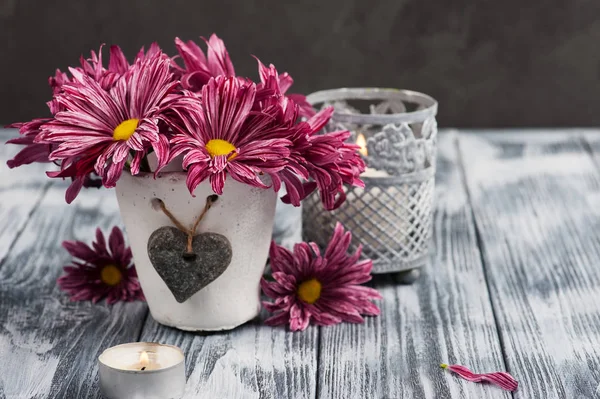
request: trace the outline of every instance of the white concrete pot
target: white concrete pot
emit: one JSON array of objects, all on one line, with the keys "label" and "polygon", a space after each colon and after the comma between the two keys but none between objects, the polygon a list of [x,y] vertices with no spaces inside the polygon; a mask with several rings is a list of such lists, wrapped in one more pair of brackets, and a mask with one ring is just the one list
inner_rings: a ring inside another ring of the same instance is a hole
[{"label": "white concrete pot", "polygon": [[231,329],[257,316],[260,310],[259,283],[267,260],[273,225],[277,195],[272,189],[261,189],[227,178],[223,194],[207,213],[199,226],[197,233],[208,232],[220,233],[229,239],[233,254],[231,262],[223,274],[183,303],[178,303],[151,263],[147,251],[148,238],[155,230],[164,226],[174,226],[168,217],[160,210],[154,210],[151,201],[158,197],[182,224],[191,226],[204,207],[207,196],[214,194],[208,181],[202,182],[195,191],[195,197],[191,196],[185,184],[186,176],[185,172],[168,172],[155,179],[152,174],[131,175],[125,172],[117,183],[116,191],[121,213],[127,232],[140,282],[153,317],[159,323],[185,330],[220,330]]}]

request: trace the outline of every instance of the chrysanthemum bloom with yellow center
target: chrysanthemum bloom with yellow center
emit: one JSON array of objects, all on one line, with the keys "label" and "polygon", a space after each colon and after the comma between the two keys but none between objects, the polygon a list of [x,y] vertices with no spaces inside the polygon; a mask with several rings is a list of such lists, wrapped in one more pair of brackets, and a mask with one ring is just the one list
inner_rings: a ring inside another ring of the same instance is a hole
[{"label": "chrysanthemum bloom with yellow center", "polygon": [[60,277],[57,281],[61,289],[70,294],[70,299],[74,301],[89,300],[96,302],[105,297],[108,304],[120,301],[145,300],[138,280],[135,268],[131,263],[132,257],[131,249],[125,246],[123,234],[118,227],[114,227],[109,237],[108,246],[100,229],[96,230],[96,240],[91,247],[81,241],[63,241],[63,247],[77,260],[73,260],[71,265],[64,268],[66,274]]},{"label": "chrysanthemum bloom with yellow center", "polygon": [[[163,53],[157,51],[143,59],[138,59],[107,91],[92,78],[78,70],[72,69],[73,81],[62,85],[62,91],[54,97],[61,109],[52,120],[44,124],[35,141],[56,146],[49,156],[50,161],[61,161],[63,171],[74,163],[86,164],[93,158],[95,172],[102,178],[103,186],[114,187],[122,172],[124,166],[131,154],[130,170],[134,175],[139,172],[142,159],[152,147],[161,165],[167,162],[169,150],[168,136],[160,131],[160,122],[170,123],[169,116],[174,114],[172,110],[199,107],[199,101],[196,97],[182,95],[170,96],[175,90],[178,84],[170,71],[171,60]],[[185,111],[176,114],[183,115]]]},{"label": "chrysanthemum bloom with yellow center", "polygon": [[[112,45],[110,49],[110,58],[107,70],[104,66],[102,60],[102,45],[97,53],[92,50],[90,58],[86,59],[82,56],[80,60],[80,67],[71,68],[77,73],[85,75],[96,82],[102,89],[109,91],[120,78],[129,71],[130,65],[119,47]],[[8,166],[12,168],[35,162],[49,162],[49,155],[58,145],[35,141],[43,124],[49,122],[54,118],[40,118],[24,123],[15,123],[8,126],[19,129],[20,136],[6,142],[25,146],[15,157],[7,162]],[[61,170],[48,172],[49,177],[64,178],[71,178],[72,182],[65,195],[67,203],[71,203],[75,199],[82,187],[102,187],[101,179],[95,178],[94,166],[96,159],[101,155],[101,149],[96,148],[90,153],[84,154],[83,162],[79,162],[82,157],[72,157],[62,160]],[[68,84],[74,84],[74,80],[67,74],[57,69],[54,76],[50,77],[48,81],[54,95],[62,95],[64,86]],[[161,52],[157,44],[153,43],[146,54],[143,46],[136,56],[135,62],[140,62]],[[47,104],[52,115],[65,111],[64,106],[54,97]]]},{"label": "chrysanthemum bloom with yellow center", "polygon": [[331,325],[343,322],[363,323],[364,319],[361,315],[379,315],[380,309],[370,301],[382,298],[375,289],[359,285],[371,279],[372,260],[359,260],[361,251],[360,247],[353,256],[347,253],[352,237],[350,232],[345,232],[342,225],[338,223],[335,228],[333,236],[324,254],[321,255],[315,243],[298,243],[292,252],[272,242],[270,252],[270,262],[274,281],[268,281],[263,278],[260,284],[264,293],[275,302],[262,302],[266,309],[276,314],[264,322],[270,325],[289,324],[291,331],[302,331],[312,322],[318,325]]},{"label": "chrysanthemum bloom with yellow center", "polygon": [[[222,195],[226,177],[260,188],[272,188],[277,192],[284,184],[287,192],[281,199],[296,206],[314,190],[319,190],[325,209],[336,209],[345,199],[343,184],[358,186],[364,185],[359,177],[365,166],[354,145],[344,142],[351,135],[348,131],[320,133],[331,117],[332,107],[316,114],[304,96],[286,93],[294,80],[287,73],[279,74],[273,65],[267,67],[259,61],[260,84],[237,76],[223,42],[213,34],[207,42],[208,50],[206,55],[196,44],[175,40],[186,68],[178,66],[154,44],[146,54],[142,49],[131,66],[118,46],[111,46],[108,69],[102,65],[102,52],[92,52],[90,59],[81,59],[81,67],[69,68],[72,77],[59,71],[50,80],[54,95],[49,104],[53,117],[16,125],[22,136],[10,142],[26,146],[8,165],[14,167],[32,162],[51,161],[60,166],[60,170],[46,172],[52,178],[71,178],[73,182],[66,193],[67,203],[73,201],[82,187],[98,185],[89,176],[99,174],[103,187],[114,187],[124,168],[134,175],[138,174],[143,165],[150,169],[143,160],[153,150],[157,158],[156,173],[177,156],[183,157],[182,168],[188,172],[187,184],[191,193],[203,180],[209,180],[215,193]],[[311,118],[299,122],[299,115]]]},{"label": "chrysanthemum bloom with yellow center", "polygon": [[222,195],[227,174],[233,179],[256,187],[269,188],[261,179],[260,175],[266,173],[274,173],[282,169],[287,163],[291,141],[284,137],[289,135],[287,126],[276,123],[276,113],[280,111],[277,106],[257,112],[251,112],[255,102],[256,86],[253,82],[242,82],[236,77],[219,76],[211,79],[202,89],[202,107],[198,108],[197,112],[191,113],[193,123],[178,131],[172,138],[171,159],[184,152],[183,166],[187,171],[187,187],[192,194],[199,183],[208,178],[215,193]]}]

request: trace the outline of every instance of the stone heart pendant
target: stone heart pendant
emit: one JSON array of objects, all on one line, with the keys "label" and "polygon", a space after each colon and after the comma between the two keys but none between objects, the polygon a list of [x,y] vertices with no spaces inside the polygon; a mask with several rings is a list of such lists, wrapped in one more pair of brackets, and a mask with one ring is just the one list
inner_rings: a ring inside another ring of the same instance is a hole
[{"label": "stone heart pendant", "polygon": [[149,238],[147,248],[150,260],[156,270],[179,303],[184,302],[197,292],[219,277],[228,267],[232,258],[232,248],[230,242],[225,236],[215,233],[201,233],[193,237],[193,254],[186,253],[188,235],[174,227],[166,226],[154,231]]}]

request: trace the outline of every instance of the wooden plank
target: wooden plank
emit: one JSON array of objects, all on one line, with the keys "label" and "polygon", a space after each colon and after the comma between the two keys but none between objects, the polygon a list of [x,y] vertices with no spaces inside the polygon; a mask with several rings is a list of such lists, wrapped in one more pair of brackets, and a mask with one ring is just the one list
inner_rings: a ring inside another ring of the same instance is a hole
[{"label": "wooden plank", "polygon": [[[84,190],[74,204],[68,205],[63,201],[67,182],[52,185],[11,249],[0,269],[0,390],[6,398],[98,398],[96,358],[108,346],[137,340],[147,312],[146,303],[138,302],[109,306],[102,302],[94,305],[89,302],[70,302],[66,294],[62,293],[56,284],[56,279],[62,272],[62,266],[70,262],[70,256],[61,246],[62,239],[92,240],[97,226],[106,231],[119,220],[114,192],[107,190]],[[24,198],[30,197],[26,188],[21,188]]]},{"label": "wooden plank", "polygon": [[475,135],[461,135],[460,146],[466,172],[466,179],[477,226],[482,242],[485,266],[508,369],[521,383],[515,398],[589,398],[598,396],[600,377],[600,269],[600,242],[598,235],[600,224],[600,176],[577,134],[551,134],[547,132],[535,135],[517,132],[513,134]]},{"label": "wooden plank", "polygon": [[184,399],[243,398],[271,398],[275,399],[292,398],[314,398],[316,390],[318,327],[310,327],[302,333],[292,333],[281,327],[275,328],[266,326],[259,320],[254,320],[232,331],[191,334],[160,325],[149,316],[141,337],[141,341],[154,341],[180,346],[186,355],[186,371],[188,379]]},{"label": "wooden plank", "polygon": [[384,298],[380,305],[383,314],[376,318],[368,318],[365,325],[344,324],[321,329],[318,394],[319,398],[460,398],[509,398],[510,394],[491,386],[465,382],[440,369],[439,364],[445,362],[465,364],[480,372],[504,369],[504,364],[477,244],[474,226],[458,164],[454,133],[440,136],[439,144],[434,241],[437,254],[423,271],[420,279],[412,285],[398,285],[392,277],[377,277],[374,285],[382,294]]},{"label": "wooden plank", "polygon": [[7,140],[18,135],[17,131],[13,129],[0,129],[0,172],[0,265],[7,254],[11,246],[16,238],[24,228],[29,216],[38,205],[51,182],[45,173],[49,165],[39,164],[26,165],[15,169],[8,169],[6,161],[14,157],[20,150],[21,146],[4,144]]},{"label": "wooden plank", "polygon": [[596,164],[597,168],[600,169],[600,129],[587,129],[578,133],[582,135],[583,144],[587,151],[589,151]]}]

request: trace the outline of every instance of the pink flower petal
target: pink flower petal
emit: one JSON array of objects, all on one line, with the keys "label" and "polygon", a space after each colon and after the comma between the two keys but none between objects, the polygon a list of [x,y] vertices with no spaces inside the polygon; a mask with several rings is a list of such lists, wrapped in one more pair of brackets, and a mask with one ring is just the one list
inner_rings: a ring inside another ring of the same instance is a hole
[{"label": "pink flower petal", "polygon": [[284,272],[274,272],[273,277],[277,282],[282,287],[287,291],[285,292],[294,292],[296,291],[297,281],[295,277],[295,276],[283,273]]},{"label": "pink flower petal", "polygon": [[447,369],[455,373],[464,379],[473,382],[487,382],[496,385],[505,390],[514,391],[518,389],[518,382],[509,374],[505,372],[497,372],[478,374],[474,373],[464,366],[458,365],[453,365],[441,364],[441,368]]},{"label": "pink flower petal", "polygon": [[261,288],[264,294],[270,298],[275,299],[281,296],[290,294],[290,290],[287,289],[277,282],[270,282],[262,278],[260,284],[261,284]]},{"label": "pink flower petal", "polygon": [[[373,288],[356,285],[362,282],[370,280],[371,260],[359,261],[359,253],[352,255],[346,253],[351,236],[340,224],[336,229],[329,246],[329,251],[322,255],[315,243],[300,243],[295,245],[293,253],[287,249],[272,243],[269,254],[274,281],[270,282],[264,279],[260,282],[264,293],[274,302],[264,302],[263,306],[270,312],[275,312],[278,324],[287,323],[291,331],[303,331],[311,322],[325,326],[339,323],[343,321],[357,323],[365,322],[361,315],[375,316],[380,313],[379,307],[370,301],[380,299],[381,295]],[[310,280],[315,280],[320,284],[318,294],[314,303],[306,303],[298,295],[300,284]],[[342,246],[343,251],[333,246]]]},{"label": "pink flower petal", "polygon": [[293,331],[304,331],[308,327],[310,319],[310,313],[306,309],[302,307],[297,304],[294,304],[291,309],[289,314],[290,320],[290,329]]},{"label": "pink flower petal", "polygon": [[273,240],[271,243],[269,255],[271,264],[271,268],[273,272],[281,271],[289,274],[293,272],[294,257],[291,251],[286,248],[282,246],[278,246]]},{"label": "pink flower petal", "polygon": [[[60,172],[49,172],[48,176],[60,178],[71,177],[73,181],[66,194],[67,201],[71,203],[82,187],[88,187],[90,173],[96,172],[105,186],[114,187],[131,152],[133,156],[132,173],[137,174],[142,158],[152,146],[162,167],[169,158],[169,126],[190,126],[189,115],[200,102],[194,93],[177,91],[179,84],[172,71],[172,60],[154,43],[145,55],[142,49],[132,66],[128,63],[121,49],[115,46],[111,47],[108,69],[103,68],[102,51],[92,52],[89,58],[80,57],[80,67],[69,68],[72,78],[58,70],[49,81],[55,96],[49,103],[54,117],[46,119],[35,119],[26,123],[14,124],[23,136],[10,142],[27,146],[8,165],[14,167],[33,162],[54,161],[61,166]],[[113,137],[116,126],[129,119],[137,119],[140,123],[132,134],[117,140]],[[159,124],[165,125],[164,131],[160,131]]]},{"label": "pink flower petal", "polygon": [[221,75],[228,76],[235,76],[235,71],[228,53],[222,40],[214,34],[212,34],[207,42],[208,49],[207,52],[207,56],[208,66],[213,76],[217,76]]},{"label": "pink flower petal", "polygon": [[211,174],[209,179],[213,190],[216,194],[221,195],[223,195],[223,190],[226,178],[226,172],[222,171],[212,174]]},{"label": "pink flower petal", "polygon": [[79,176],[73,180],[71,184],[67,190],[65,194],[65,200],[68,204],[72,203],[79,193],[84,184],[85,176]]},{"label": "pink flower petal", "polygon": [[273,326],[281,325],[290,323],[289,322],[289,313],[285,312],[281,312],[265,320],[264,322],[266,325]]}]

